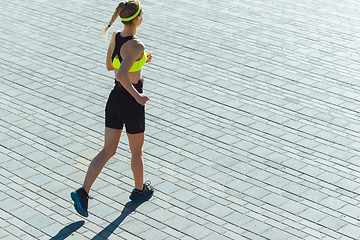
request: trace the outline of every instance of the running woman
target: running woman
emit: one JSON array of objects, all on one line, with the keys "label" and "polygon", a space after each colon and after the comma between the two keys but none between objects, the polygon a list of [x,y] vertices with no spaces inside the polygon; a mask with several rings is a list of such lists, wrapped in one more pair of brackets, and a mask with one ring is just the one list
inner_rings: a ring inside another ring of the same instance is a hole
[{"label": "running woman", "polygon": [[152,58],[150,54],[146,55],[144,45],[140,40],[135,37],[137,28],[141,25],[143,18],[143,10],[139,1],[135,0],[121,1],[111,19],[108,26],[104,30],[105,36],[109,28],[119,16],[124,24],[123,31],[115,31],[112,36],[107,53],[106,66],[108,71],[114,71],[115,75],[115,85],[109,96],[106,106],[105,113],[105,142],[103,148],[91,162],[86,174],[84,182],[81,188],[71,193],[71,197],[74,202],[74,206],[77,212],[83,216],[88,217],[88,205],[89,193],[92,185],[104,166],[115,153],[122,133],[123,125],[125,125],[126,131],[128,137],[131,154],[131,168],[133,173],[135,186],[130,196],[131,201],[138,201],[151,198],[154,192],[153,186],[151,186],[149,181],[144,182],[144,173],[143,150],[145,123],[145,110],[144,105],[150,98],[143,93],[143,87],[142,68],[146,62],[150,62]]}]

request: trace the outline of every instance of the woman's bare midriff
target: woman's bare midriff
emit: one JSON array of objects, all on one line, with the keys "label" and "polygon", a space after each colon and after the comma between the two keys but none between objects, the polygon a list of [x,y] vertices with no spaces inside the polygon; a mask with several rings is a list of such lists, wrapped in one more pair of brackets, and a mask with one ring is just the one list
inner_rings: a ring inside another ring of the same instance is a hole
[{"label": "woman's bare midriff", "polygon": [[[141,71],[133,72],[128,72],[128,74],[130,81],[134,84],[138,83],[139,79],[141,79],[141,77],[142,69]],[[117,70],[116,68],[114,69],[115,75],[116,76],[117,74],[118,68]]]}]

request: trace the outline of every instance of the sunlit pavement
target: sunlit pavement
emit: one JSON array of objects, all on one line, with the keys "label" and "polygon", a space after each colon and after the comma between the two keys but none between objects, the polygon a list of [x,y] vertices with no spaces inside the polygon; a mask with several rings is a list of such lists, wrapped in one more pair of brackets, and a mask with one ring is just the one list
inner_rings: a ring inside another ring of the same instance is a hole
[{"label": "sunlit pavement", "polygon": [[[105,103],[114,83],[114,74],[105,70],[105,58],[109,39],[104,41],[102,33],[119,2],[100,0],[0,0],[0,229],[0,239],[150,239],[216,239],[274,239],[360,239],[359,177],[360,123],[360,51],[359,2],[354,0],[304,1],[285,0],[231,1],[218,0],[174,1],[143,0],[144,20],[136,35],[146,44],[146,52],[153,52],[153,61],[144,67],[145,91],[152,98],[146,105],[146,135],[144,147],[145,175],[157,189],[151,201],[135,204],[128,199],[133,186],[129,149],[125,133],[121,138],[117,153],[107,164],[92,188],[88,219],[82,218],[75,212],[69,193],[80,187],[90,161],[103,146]],[[109,33],[123,26],[118,19]]]}]

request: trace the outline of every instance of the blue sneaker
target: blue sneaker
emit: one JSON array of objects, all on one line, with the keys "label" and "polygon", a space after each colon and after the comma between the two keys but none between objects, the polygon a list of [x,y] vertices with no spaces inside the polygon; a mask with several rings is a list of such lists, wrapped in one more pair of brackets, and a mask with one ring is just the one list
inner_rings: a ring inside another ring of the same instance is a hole
[{"label": "blue sneaker", "polygon": [[88,210],[87,212],[88,206],[88,199],[90,199],[91,198],[83,188],[79,188],[79,189],[75,191],[70,194],[72,199],[74,202],[74,206],[77,212],[81,215],[85,217],[88,217]]},{"label": "blue sneaker", "polygon": [[152,186],[150,181],[146,181],[143,185],[143,189],[144,190],[140,191],[134,188],[129,198],[130,198],[130,200],[137,202],[135,201],[147,200],[151,198],[154,192],[154,187]]}]

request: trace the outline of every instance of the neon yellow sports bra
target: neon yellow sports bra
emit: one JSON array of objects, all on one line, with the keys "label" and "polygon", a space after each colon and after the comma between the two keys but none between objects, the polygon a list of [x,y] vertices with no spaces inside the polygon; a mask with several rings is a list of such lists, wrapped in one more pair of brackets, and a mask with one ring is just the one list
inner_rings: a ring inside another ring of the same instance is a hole
[{"label": "neon yellow sports bra", "polygon": [[[142,58],[139,60],[134,62],[134,63],[130,69],[129,72],[135,72],[140,71],[146,62],[146,54],[144,50]],[[115,68],[119,69],[121,64],[120,60],[114,56],[113,63],[114,68]]]},{"label": "neon yellow sports bra", "polygon": [[[114,50],[112,54],[112,61],[114,68],[115,68],[119,69],[121,64],[122,60],[120,53],[121,46],[127,41],[136,38],[133,36],[129,36],[123,37],[121,36],[121,32],[118,32],[115,37],[115,46]],[[145,51],[144,51],[141,59],[137,61],[136,60],[129,71],[130,72],[135,72],[140,71],[146,62],[146,58],[147,59]],[[118,58],[115,58],[115,56],[118,56]]]}]

